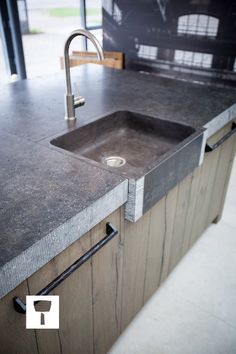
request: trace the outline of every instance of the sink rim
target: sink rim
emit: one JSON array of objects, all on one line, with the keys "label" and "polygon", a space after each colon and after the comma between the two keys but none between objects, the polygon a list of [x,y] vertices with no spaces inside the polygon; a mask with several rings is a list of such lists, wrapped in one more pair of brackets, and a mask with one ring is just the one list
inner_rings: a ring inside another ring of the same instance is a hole
[{"label": "sink rim", "polygon": [[[55,134],[47,139],[47,143],[49,144],[50,148],[54,149],[61,153],[65,154],[90,164],[96,167],[104,169],[110,172],[134,181],[139,179],[146,175],[151,171],[159,166],[167,160],[176,153],[182,149],[192,141],[200,136],[207,129],[203,128],[196,128],[190,125],[184,123],[180,123],[174,120],[170,120],[161,118],[157,116],[150,116],[144,112],[139,112],[122,109],[120,110],[116,110],[109,112],[102,116],[98,116],[94,119],[86,124],[80,126],[76,126],[75,129],[71,129],[63,132],[59,135]],[[175,125],[189,128],[193,130],[191,134],[175,145],[173,146],[164,153],[157,158],[155,165],[148,170],[138,176],[129,176],[121,172],[120,168],[112,168],[102,163],[95,160],[89,158],[83,155],[66,149],[59,146],[53,143],[58,139],[64,137],[76,132],[83,128],[88,128],[92,124],[96,124],[100,120],[104,119],[117,113],[130,113],[136,115],[141,115],[141,116],[159,120],[165,124],[173,124]]]},{"label": "sink rim", "polygon": [[[75,127],[76,128],[65,131],[61,135],[56,134],[48,138],[47,141],[49,144],[50,148],[55,149],[60,152],[75,158],[83,161],[99,168],[105,169],[105,170],[128,179],[131,181],[135,181],[143,177],[159,166],[179,151],[185,147],[195,139],[202,135],[206,128],[196,128],[187,124],[161,118],[157,116],[150,116],[144,112],[139,112],[122,109],[123,110],[115,110],[108,113],[102,116],[98,116],[93,120],[84,125]],[[191,134],[173,146],[164,153],[157,158],[154,166],[140,174],[139,176],[130,176],[121,171],[120,168],[116,168],[110,167],[102,163],[92,159],[83,155],[66,149],[53,143],[58,139],[67,136],[80,130],[83,128],[88,128],[92,124],[96,124],[100,120],[101,120],[118,113],[130,113],[136,115],[140,115],[147,118],[156,119],[166,124],[172,124],[192,129],[193,131]]]},{"label": "sink rim", "polygon": [[[162,119],[156,116],[152,116],[152,118],[171,123],[176,123],[182,126],[191,128],[193,132],[177,144],[171,147],[157,159],[153,167],[145,171],[141,171],[138,175],[134,176],[126,175],[118,168],[111,168],[101,163],[84,156],[51,144],[52,140],[65,135],[71,132],[65,132],[59,136],[58,134],[53,137],[46,139],[51,149],[55,149],[59,152],[80,160],[91,165],[117,175],[128,180],[128,190],[127,201],[124,206],[124,211],[125,219],[131,222],[135,222],[146,212],[162,198],[166,195],[166,193],[201,164],[204,151],[206,132],[206,128],[197,128],[184,124],[173,121]],[[91,122],[73,130],[78,130],[115,112],[111,112],[103,117],[98,117]]]}]

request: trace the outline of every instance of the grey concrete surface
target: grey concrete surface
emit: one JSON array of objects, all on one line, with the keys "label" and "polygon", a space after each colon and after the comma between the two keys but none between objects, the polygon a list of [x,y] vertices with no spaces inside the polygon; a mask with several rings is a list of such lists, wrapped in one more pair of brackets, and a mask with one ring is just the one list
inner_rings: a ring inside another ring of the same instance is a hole
[{"label": "grey concrete surface", "polygon": [[0,237],[1,241],[0,250],[0,298],[24,280],[71,244],[111,213],[127,201],[127,181],[113,174],[46,148],[38,144],[34,144],[14,136],[9,135],[0,131],[1,170],[0,187]]},{"label": "grey concrete surface", "polygon": [[108,354],[207,354],[236,354],[236,348],[236,218],[236,160],[235,162],[228,192],[222,220],[217,224],[212,224],[189,252],[182,260],[159,290],[154,295],[125,331],[114,345]]}]

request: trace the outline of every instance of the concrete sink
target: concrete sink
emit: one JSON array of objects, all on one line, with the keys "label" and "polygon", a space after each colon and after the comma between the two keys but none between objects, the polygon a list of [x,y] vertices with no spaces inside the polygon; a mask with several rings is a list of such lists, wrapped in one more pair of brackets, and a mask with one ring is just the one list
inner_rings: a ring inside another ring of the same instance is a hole
[{"label": "concrete sink", "polygon": [[52,140],[50,144],[66,150],[81,158],[92,161],[94,163],[115,173],[129,178],[129,194],[126,209],[126,218],[132,221],[136,221],[139,217],[159,200],[169,189],[173,187],[196,167],[198,166],[200,157],[203,131],[197,131],[192,127],[174,122],[148,116],[137,113],[125,111],[118,111],[89,124],[65,134]]}]

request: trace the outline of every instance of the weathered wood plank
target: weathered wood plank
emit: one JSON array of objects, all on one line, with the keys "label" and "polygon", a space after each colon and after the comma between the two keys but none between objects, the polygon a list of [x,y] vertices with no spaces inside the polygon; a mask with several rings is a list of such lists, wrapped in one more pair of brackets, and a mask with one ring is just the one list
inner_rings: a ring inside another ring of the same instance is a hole
[{"label": "weathered wood plank", "polygon": [[[95,52],[73,51],[69,58],[70,64],[71,67],[80,65],[84,64],[93,63],[102,65],[113,68],[119,69],[123,69],[124,67],[124,54],[121,52],[108,52],[104,51],[104,60],[101,61],[97,59],[97,55]],[[61,69],[64,69],[64,57],[60,57],[60,65]]]},{"label": "weathered wood plank", "polygon": [[163,259],[162,255],[163,255],[164,240],[165,232],[165,203],[166,199],[164,196],[150,211],[150,218],[149,233],[147,239],[148,244],[147,249],[145,272],[144,295],[144,303],[148,300],[158,287],[160,283],[162,263]]},{"label": "weathered wood plank", "polygon": [[179,187],[178,185],[170,191],[168,193],[166,197],[165,206],[165,239],[163,248],[164,250],[162,266],[161,275],[161,283],[165,280],[169,273],[169,265],[170,261],[171,249],[173,235],[173,231],[175,218],[177,201]]},{"label": "weathered wood plank", "polygon": [[[215,200],[214,214],[210,215],[209,219],[213,220],[213,222],[217,222],[221,219],[228,187],[229,180],[231,175],[232,168],[235,157],[236,149],[236,136],[232,136],[228,141],[228,143],[225,147],[225,143],[222,147],[222,150],[220,160],[221,167],[220,165],[217,175],[216,186],[217,184],[220,194],[220,198],[219,196],[217,203]],[[222,176],[223,172],[227,172],[226,173],[224,177]],[[217,190],[215,194],[216,196],[217,194]]]},{"label": "weathered wood plank", "polygon": [[[59,335],[62,349],[62,353],[84,353],[93,354],[93,328],[92,305],[92,276],[91,261],[88,260],[58,287],[57,293],[60,297],[60,324]],[[91,248],[90,232],[76,242],[74,249],[69,252],[67,256],[67,263],[71,264],[89,249]]]},{"label": "weathered wood plank", "polygon": [[91,231],[92,246],[103,238],[106,232],[106,222],[109,221],[119,230],[119,234],[116,236],[97,253],[92,257],[92,273],[93,295],[93,316],[94,338],[94,354],[99,354],[106,353],[119,335],[120,331],[121,309],[121,294],[120,287],[121,285],[119,277],[122,272],[120,261],[120,240],[121,218],[121,210],[119,209],[109,216],[92,230]]},{"label": "weathered wood plank", "polygon": [[178,195],[176,209],[174,224],[173,229],[173,234],[170,253],[170,257],[168,273],[173,269],[182,257],[182,252],[184,241],[184,234],[186,221],[187,213],[189,206],[190,195],[191,189],[192,179],[192,175],[188,175],[184,180],[179,183]]},{"label": "weathered wood plank", "polygon": [[25,302],[25,297],[28,293],[27,282],[25,281],[7,295],[1,299],[0,304],[0,352],[4,354],[38,354],[36,339],[34,330],[30,330],[26,329],[26,316],[18,313],[14,310],[13,305],[13,298],[18,295]]},{"label": "weathered wood plank", "polygon": [[201,168],[196,168],[192,175],[192,177],[191,188],[189,202],[186,218],[185,223],[182,252],[182,255],[185,255],[188,250],[192,245],[193,242],[192,237],[192,229],[194,221],[195,215],[195,210],[198,197],[199,187],[201,172]]},{"label": "weathered wood plank", "polygon": [[205,173],[202,174],[202,182],[205,186],[205,194],[202,205],[201,206],[201,215],[198,226],[198,236],[200,236],[203,232],[209,225],[207,216],[209,212],[209,208],[211,208],[211,199],[215,181],[217,168],[219,161],[219,155],[220,151],[218,148],[217,150],[212,152],[211,155],[205,155],[205,170],[204,168]]},{"label": "weathered wood plank", "polygon": [[[198,196],[195,209],[195,216],[193,220],[191,235],[191,239],[190,243],[192,244],[196,241],[206,228],[208,225],[207,214],[208,216],[208,209],[210,205],[213,186],[214,184],[217,166],[219,159],[219,148],[214,151],[209,153],[206,153],[204,157],[204,161],[201,167],[201,171],[199,187]],[[227,128],[223,128],[223,129],[212,137],[208,142],[213,143],[223,136]]]},{"label": "weathered wood plank", "polygon": [[206,162],[201,170],[200,182],[199,187],[199,192],[195,210],[195,217],[193,221],[191,236],[191,244],[194,244],[195,242],[201,234],[203,230],[203,228],[202,224],[205,217],[202,212],[205,200],[206,200],[207,186],[207,180],[209,168],[206,168]]},{"label": "weathered wood plank", "polygon": [[147,249],[147,236],[149,231],[150,217],[150,211],[142,215],[144,216],[135,223],[125,221],[124,231],[125,235],[124,240],[123,280],[122,295],[122,322],[121,326],[122,330],[127,326],[143,305],[143,293],[145,278],[145,272]]}]

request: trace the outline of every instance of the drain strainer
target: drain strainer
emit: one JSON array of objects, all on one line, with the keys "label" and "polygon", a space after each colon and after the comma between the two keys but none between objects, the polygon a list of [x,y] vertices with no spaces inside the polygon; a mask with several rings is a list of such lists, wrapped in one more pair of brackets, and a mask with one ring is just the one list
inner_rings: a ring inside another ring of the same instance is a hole
[{"label": "drain strainer", "polygon": [[106,157],[102,159],[102,162],[106,165],[110,167],[114,167],[117,168],[123,166],[126,162],[127,161],[123,158],[119,156],[108,156],[110,157]]}]

